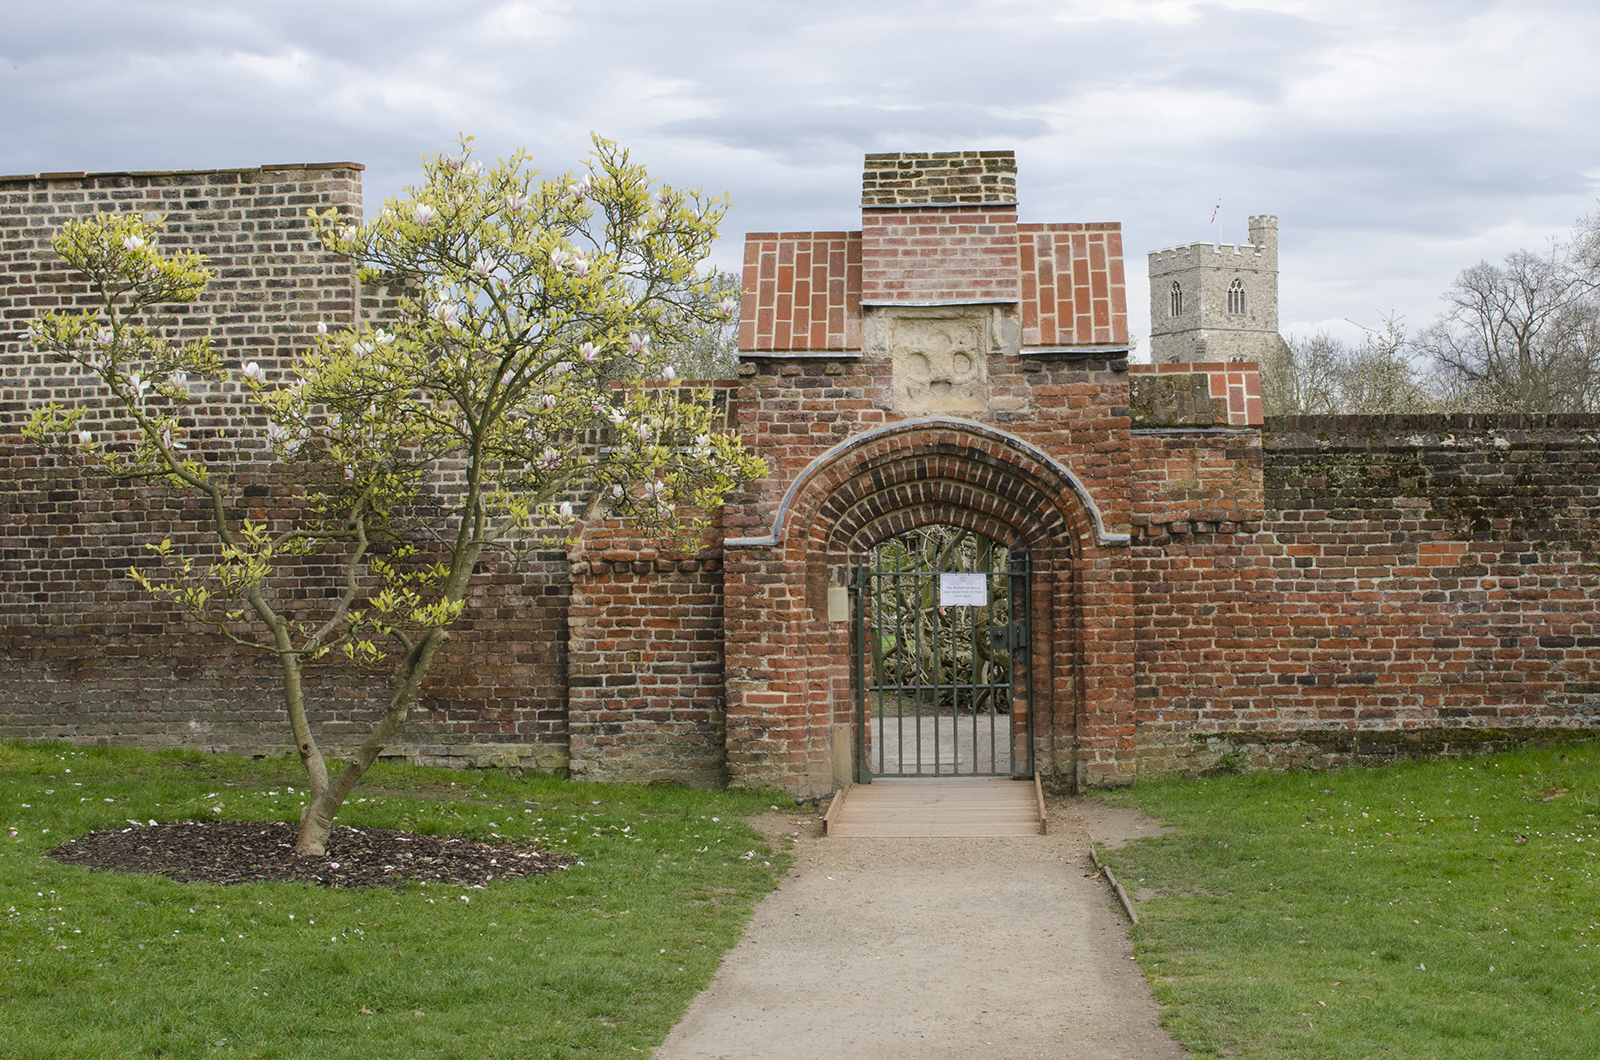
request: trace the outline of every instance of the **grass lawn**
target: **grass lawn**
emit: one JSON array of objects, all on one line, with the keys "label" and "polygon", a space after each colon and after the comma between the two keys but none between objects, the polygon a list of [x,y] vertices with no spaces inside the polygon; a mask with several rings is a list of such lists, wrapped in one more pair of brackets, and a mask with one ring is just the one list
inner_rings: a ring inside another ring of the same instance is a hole
[{"label": "grass lawn", "polygon": [[63,866],[41,855],[84,832],[139,821],[298,819],[302,773],[296,760],[3,744],[0,755],[0,1056],[15,1058],[136,1056],[565,1058],[638,1057],[657,1045],[713,971],[787,861],[739,818],[791,803],[774,794],[569,783],[560,779],[379,765],[346,807],[338,823],[525,840],[579,859],[581,863],[536,880],[495,881],[481,890],[427,884],[346,892],[285,883],[222,887]]},{"label": "grass lawn", "polygon": [[1135,898],[1142,924],[1132,930],[1140,966],[1151,981],[1168,1029],[1197,1056],[1344,1058],[1393,1057],[1595,1059],[1600,1046],[1600,743],[1576,742],[1555,749],[1325,773],[1267,774],[1153,782],[1103,797],[1106,802],[1138,808],[1179,830],[1102,854]]}]

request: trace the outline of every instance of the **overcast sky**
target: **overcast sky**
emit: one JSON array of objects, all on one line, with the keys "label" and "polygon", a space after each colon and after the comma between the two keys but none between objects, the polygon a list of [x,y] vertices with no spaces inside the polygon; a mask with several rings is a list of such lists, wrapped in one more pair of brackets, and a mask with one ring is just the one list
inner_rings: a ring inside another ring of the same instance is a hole
[{"label": "overcast sky", "polygon": [[1597,207],[1600,190],[1600,8],[1590,0],[1341,0],[873,2],[725,0],[496,2],[391,0],[3,1],[0,172],[202,168],[329,160],[364,162],[368,208],[416,177],[419,157],[470,131],[489,155],[526,146],[549,174],[570,170],[586,152],[590,130],[621,142],[666,181],[729,192],[735,204],[716,263],[735,266],[745,230],[858,228],[861,154],[871,151],[1015,148],[1022,220],[1123,222],[1134,333],[1147,331],[1146,252],[1193,240],[1243,241],[1249,213],[1280,216],[1282,329],[1289,334],[1375,323],[1392,311],[1417,328],[1437,315],[1439,294],[1464,265],[1539,246]]}]

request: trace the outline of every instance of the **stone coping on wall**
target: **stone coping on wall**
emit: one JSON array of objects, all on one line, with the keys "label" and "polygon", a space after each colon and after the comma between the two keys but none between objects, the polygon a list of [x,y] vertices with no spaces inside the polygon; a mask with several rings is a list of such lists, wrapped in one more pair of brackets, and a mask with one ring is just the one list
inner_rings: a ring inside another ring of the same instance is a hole
[{"label": "stone coping on wall", "polygon": [[350,169],[364,171],[365,165],[353,162],[310,162],[300,163],[265,164],[257,166],[243,166],[201,169],[137,171],[133,170],[44,172],[32,174],[0,175],[0,183],[110,178],[119,177],[147,179],[169,177],[189,177],[258,171],[327,170]]}]

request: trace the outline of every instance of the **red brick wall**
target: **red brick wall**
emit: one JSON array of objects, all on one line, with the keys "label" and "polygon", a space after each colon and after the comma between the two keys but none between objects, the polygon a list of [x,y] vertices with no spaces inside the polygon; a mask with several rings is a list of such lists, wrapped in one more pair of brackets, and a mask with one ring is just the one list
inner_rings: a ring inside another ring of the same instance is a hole
[{"label": "red brick wall", "polygon": [[739,343],[741,349],[771,351],[806,350],[854,350],[861,345],[861,234],[857,232],[755,233],[746,236]]},{"label": "red brick wall", "polygon": [[1124,345],[1128,342],[1127,316],[1120,223],[1088,223],[1018,224],[1022,341],[1023,346]]},{"label": "red brick wall", "polygon": [[1204,768],[1229,760],[1271,765],[1335,764],[1417,751],[1462,749],[1556,729],[1600,727],[1600,450],[1593,417],[1332,419],[1272,420],[1258,442],[1255,432],[1137,434],[1133,569],[1138,614],[1137,689],[1140,772]]},{"label": "red brick wall", "polygon": [[587,528],[572,555],[568,716],[572,775],[580,779],[641,782],[672,781],[703,786],[722,786],[727,778],[724,748],[722,571],[719,548],[689,556],[634,537],[617,521],[601,521]]},{"label": "red brick wall", "polygon": [[[0,178],[0,470],[0,646],[7,680],[0,682],[0,736],[65,738],[278,753],[289,748],[274,663],[244,653],[148,599],[124,573],[131,563],[147,563],[146,542],[210,539],[191,522],[198,499],[156,487],[120,486],[61,467],[16,434],[30,408],[49,399],[93,403],[96,386],[20,342],[27,321],[46,309],[84,304],[88,290],[50,250],[50,238],[68,219],[98,212],[154,211],[167,215],[161,245],[197,249],[218,273],[197,303],[175,307],[177,337],[209,336],[230,371],[253,359],[275,374],[310,338],[318,321],[348,325],[358,311],[358,290],[349,264],[320,250],[304,212],[334,206],[360,217],[360,165],[334,163],[195,172],[72,174]],[[565,766],[566,576],[564,555],[547,553],[529,559],[518,572],[490,561],[394,750],[427,761]],[[317,729],[335,750],[353,740],[383,701],[383,682],[335,661],[317,666],[309,687]],[[231,459],[264,448],[240,403],[237,384],[223,378],[207,390],[190,440],[199,450],[228,448]],[[241,509],[255,518],[286,516],[296,506],[294,487],[248,467],[236,482]],[[323,572],[311,570],[283,587],[284,601],[321,592]],[[359,292],[363,313],[383,313],[382,292]]]},{"label": "red brick wall", "polygon": [[1014,301],[1019,298],[1019,254],[1015,206],[994,204],[967,208],[872,208],[863,211],[861,236],[863,265],[862,300],[866,302],[968,301],[973,300]]}]

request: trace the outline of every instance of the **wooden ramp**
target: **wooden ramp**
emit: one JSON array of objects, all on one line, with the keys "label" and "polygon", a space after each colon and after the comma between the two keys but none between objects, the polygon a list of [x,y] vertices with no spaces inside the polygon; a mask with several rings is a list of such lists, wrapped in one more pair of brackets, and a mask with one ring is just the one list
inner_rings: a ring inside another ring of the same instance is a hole
[{"label": "wooden ramp", "polygon": [[1042,798],[1037,781],[1019,781],[1006,778],[939,778],[935,779],[878,779],[867,785],[853,784],[836,794],[825,821],[825,834],[837,837],[994,837],[1036,835],[1046,832]]}]

